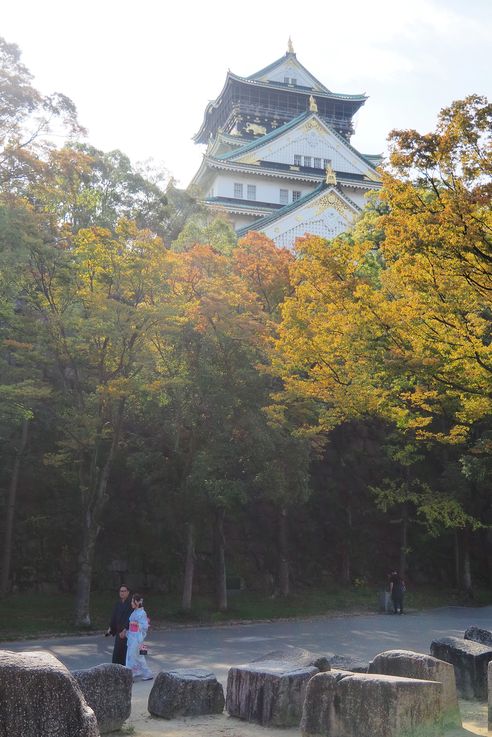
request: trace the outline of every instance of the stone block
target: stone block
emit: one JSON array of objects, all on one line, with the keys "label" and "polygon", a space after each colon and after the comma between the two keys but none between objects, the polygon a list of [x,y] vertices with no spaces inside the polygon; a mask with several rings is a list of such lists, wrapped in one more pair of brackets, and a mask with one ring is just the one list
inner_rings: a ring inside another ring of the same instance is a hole
[{"label": "stone block", "polygon": [[314,666],[320,671],[327,671],[331,669],[332,660],[343,657],[332,654],[334,653],[317,654],[303,648],[288,645],[280,649],[269,652],[251,661],[251,663],[261,663],[275,661],[281,661],[286,664],[289,663],[296,667],[307,667]]},{"label": "stone block", "polygon": [[226,703],[226,709],[230,715],[266,726],[299,726],[307,683],[312,676],[320,672],[320,668],[312,664],[316,660],[326,670],[330,667],[326,658],[320,660],[315,654],[296,648],[288,648],[284,650],[274,651],[250,663],[231,668],[228,673]]},{"label": "stone block", "polygon": [[222,686],[212,672],[200,669],[177,669],[172,671],[160,672],[155,680],[148,699],[148,710],[152,715],[168,719],[178,716],[189,716],[222,713],[224,708],[224,695]]},{"label": "stone block", "polygon": [[378,595],[379,599],[379,611],[386,613],[393,612],[393,605],[390,591],[380,591]]},{"label": "stone block", "polygon": [[487,674],[488,664],[492,659],[492,649],[479,643],[461,638],[447,637],[431,642],[431,654],[438,659],[451,663],[454,667],[458,693],[465,699],[476,699],[482,701],[487,701]]},{"label": "stone block", "polygon": [[131,670],[121,665],[109,663],[99,665],[88,669],[73,671],[72,674],[78,683],[87,703],[94,711],[101,734],[119,730],[125,721],[129,718],[131,711],[131,702],[133,679]]},{"label": "stone block", "polygon": [[488,665],[488,730],[492,732],[492,660]]},{"label": "stone block", "polygon": [[331,669],[341,670],[353,672],[364,673],[368,673],[368,664],[346,656],[334,655],[329,658]]},{"label": "stone block", "polygon": [[436,682],[375,674],[351,673],[333,670],[326,673],[320,673],[311,678],[307,686],[301,724],[302,737],[438,737],[443,736],[442,713],[442,684]]},{"label": "stone block", "polygon": [[464,634],[464,639],[474,641],[492,648],[492,632],[489,630],[477,627],[478,626],[472,626],[467,628]]},{"label": "stone block", "polygon": [[2,650],[0,654],[0,737],[92,737],[99,737],[99,731],[93,710],[88,706],[76,681],[65,666],[48,652],[22,652],[18,653]]},{"label": "stone block", "polygon": [[368,672],[372,674],[382,674],[438,682],[442,683],[443,723],[445,727],[461,727],[461,719],[459,709],[455,675],[453,665],[429,655],[403,650],[391,650],[378,654],[369,664]]}]

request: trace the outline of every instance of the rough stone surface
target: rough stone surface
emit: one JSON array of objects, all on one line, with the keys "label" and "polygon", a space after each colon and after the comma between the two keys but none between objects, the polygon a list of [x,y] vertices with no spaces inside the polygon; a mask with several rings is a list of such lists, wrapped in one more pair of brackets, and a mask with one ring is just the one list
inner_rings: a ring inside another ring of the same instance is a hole
[{"label": "rough stone surface", "polygon": [[458,692],[464,699],[475,699],[483,701],[487,701],[487,672],[488,664],[492,659],[492,648],[470,640],[452,637],[447,637],[431,642],[431,654],[438,659],[451,663],[454,667]]},{"label": "rough stone surface", "polygon": [[250,663],[232,668],[228,672],[226,708],[230,715],[252,722],[256,722],[265,726],[299,726],[307,683],[311,677],[321,670],[312,663],[317,662],[326,670],[330,668],[328,660],[298,648],[288,648],[271,652]]},{"label": "rough stone surface", "polygon": [[443,721],[445,727],[461,726],[461,720],[459,709],[454,669],[453,665],[428,655],[405,650],[388,650],[378,655],[369,664],[368,672],[374,674],[380,674],[440,682],[442,687]]},{"label": "rough stone surface", "polygon": [[331,660],[342,656],[337,656],[332,653],[328,653],[321,655],[312,652],[305,649],[289,645],[277,650],[269,652],[250,662],[255,663],[261,663],[275,661],[281,661],[286,664],[289,663],[297,667],[307,667],[314,666],[320,671],[327,671],[331,669]]},{"label": "rough stone surface", "polygon": [[133,680],[131,670],[121,665],[109,663],[86,669],[71,672],[78,683],[87,703],[94,711],[99,729],[102,734],[120,729],[124,722],[129,718],[131,711],[131,701]]},{"label": "rough stone surface", "polygon": [[152,715],[169,719],[178,716],[189,716],[222,713],[224,708],[224,696],[222,686],[212,672],[200,669],[177,669],[172,671],[160,672],[155,679],[148,701],[148,710]]},{"label": "rough stone surface", "polygon": [[492,732],[492,660],[488,665],[488,730]]},{"label": "rough stone surface", "polygon": [[442,707],[442,684],[435,682],[373,674],[351,673],[333,670],[329,672],[317,674],[308,682],[301,723],[301,732],[303,737],[398,737],[441,737],[443,733],[441,713]]},{"label": "rough stone surface", "polygon": [[346,656],[334,655],[329,658],[330,665],[332,669],[342,670],[361,673],[368,673],[368,664],[358,661]]},{"label": "rough stone surface", "polygon": [[24,652],[16,653],[1,649],[0,654],[0,737],[83,737],[99,737],[99,731],[93,710],[88,706],[76,681],[65,666],[48,652]]},{"label": "rough stone surface", "polygon": [[476,626],[472,626],[467,628],[464,634],[464,639],[474,641],[480,643],[489,647],[492,647],[492,632],[489,630],[480,628]]}]

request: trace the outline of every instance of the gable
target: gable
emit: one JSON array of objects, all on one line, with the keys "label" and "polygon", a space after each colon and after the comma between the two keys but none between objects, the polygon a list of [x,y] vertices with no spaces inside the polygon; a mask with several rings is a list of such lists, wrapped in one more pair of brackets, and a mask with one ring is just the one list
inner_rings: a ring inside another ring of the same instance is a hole
[{"label": "gable", "polygon": [[334,186],[321,191],[318,195],[300,203],[297,208],[290,207],[266,218],[263,227],[261,221],[256,222],[252,228],[261,231],[275,242],[277,246],[293,249],[296,238],[303,236],[307,233],[330,239],[350,229],[359,215],[359,208],[347,198]]},{"label": "gable", "polygon": [[288,83],[297,86],[301,86],[320,91],[326,92],[326,88],[299,63],[293,54],[286,57],[277,64],[250,77],[256,81],[269,82],[278,82],[283,84]]},{"label": "gable", "polygon": [[[260,161],[285,164],[291,166],[295,164],[294,156],[301,156],[303,166],[306,156],[312,160],[310,166],[314,166],[314,158],[330,160],[333,168],[340,173],[360,174],[374,180],[377,177],[372,167],[346,142],[338,135],[324,124],[314,113],[293,127],[286,130],[271,138],[262,145],[261,138],[253,148],[248,148],[242,155],[240,150],[229,158],[239,163],[254,164]],[[321,168],[325,168],[323,162]]]}]

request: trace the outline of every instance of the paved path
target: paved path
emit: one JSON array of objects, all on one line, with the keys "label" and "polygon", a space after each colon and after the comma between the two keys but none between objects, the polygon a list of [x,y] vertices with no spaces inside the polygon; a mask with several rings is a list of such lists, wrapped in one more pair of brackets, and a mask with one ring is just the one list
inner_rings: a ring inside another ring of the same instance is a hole
[{"label": "paved path", "polygon": [[[444,636],[462,636],[465,628],[473,624],[492,630],[492,606],[482,608],[454,607],[439,608],[423,613],[412,613],[402,616],[388,614],[332,617],[319,617],[311,619],[252,624],[151,630],[148,641],[150,666],[155,671],[179,667],[203,667],[212,669],[224,684],[229,667],[247,662],[260,655],[285,645],[294,645],[319,653],[329,652],[353,657],[366,662],[384,649],[403,648],[428,653],[432,639]],[[17,651],[46,649],[51,652],[71,669],[87,668],[111,660],[112,638],[106,638],[102,635],[56,638],[8,643],[0,643],[0,647]]]}]

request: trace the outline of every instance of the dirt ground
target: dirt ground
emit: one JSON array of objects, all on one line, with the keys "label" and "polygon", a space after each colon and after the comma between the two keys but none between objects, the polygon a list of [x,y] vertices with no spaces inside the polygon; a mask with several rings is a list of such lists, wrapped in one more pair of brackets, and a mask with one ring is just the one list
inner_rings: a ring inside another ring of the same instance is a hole
[{"label": "dirt ground", "polygon": [[[263,727],[229,717],[225,714],[218,715],[168,720],[151,717],[147,710],[148,689],[144,688],[144,684],[138,684],[135,689],[131,716],[122,731],[114,735],[131,735],[135,737],[209,737],[299,737],[300,731],[296,728],[284,729]],[[490,735],[487,729],[487,704],[468,701],[460,701],[460,709],[464,728],[445,731],[445,737],[472,737],[472,735]]]}]

